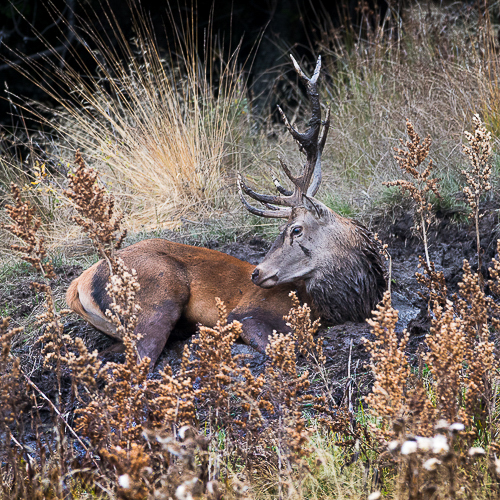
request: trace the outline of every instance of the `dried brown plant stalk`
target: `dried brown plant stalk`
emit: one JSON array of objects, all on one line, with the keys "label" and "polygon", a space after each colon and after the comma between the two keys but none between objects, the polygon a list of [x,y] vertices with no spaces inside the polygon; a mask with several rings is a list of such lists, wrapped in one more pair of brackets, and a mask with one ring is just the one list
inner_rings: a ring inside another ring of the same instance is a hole
[{"label": "dried brown plant stalk", "polygon": [[23,241],[24,245],[11,244],[11,248],[21,254],[21,258],[33,265],[38,272],[44,277],[50,279],[55,277],[55,275],[52,264],[47,261],[47,253],[44,243],[44,238],[37,234],[41,224],[41,220],[35,216],[36,209],[30,205],[29,201],[23,201],[21,197],[21,190],[16,184],[11,183],[11,192],[15,202],[14,206],[6,204],[5,208],[8,214],[13,221],[13,224],[1,224],[0,226]]},{"label": "dried brown plant stalk", "polygon": [[393,427],[394,421],[405,417],[407,410],[405,399],[406,382],[410,374],[410,370],[405,355],[405,349],[410,335],[405,331],[399,341],[395,328],[398,318],[398,312],[392,308],[390,294],[386,291],[381,302],[373,313],[373,319],[367,320],[372,328],[372,332],[375,338],[372,342],[365,339],[367,349],[371,356],[371,367],[374,378],[373,391],[367,396],[366,401],[372,413],[381,421],[379,425],[371,425],[374,434],[381,443],[396,438],[397,434]]},{"label": "dried brown plant stalk", "polygon": [[126,449],[119,446],[112,446],[109,450],[105,449],[101,451],[102,458],[113,471],[118,488],[117,489],[118,498],[125,500],[142,500],[147,497],[148,490],[144,481],[145,470],[150,464],[150,456],[144,447],[132,442]]},{"label": "dried brown plant stalk", "polygon": [[[107,314],[114,323],[121,336],[125,349],[125,363],[109,363],[100,367],[100,361],[94,360],[95,371],[99,368],[98,377],[105,382],[105,387],[90,394],[90,401],[86,407],[77,410],[78,418],[75,427],[91,440],[94,445],[102,446],[117,445],[125,447],[140,438],[147,413],[148,379],[150,361],[148,357],[138,361],[136,347],[137,336],[134,332],[137,320],[138,305],[135,304],[135,294],[138,289],[138,282],[134,272],[128,272],[120,258],[114,266],[118,274],[111,275],[111,282],[106,286],[112,302]],[[70,365],[75,377],[79,377],[74,365]]]},{"label": "dried brown plant stalk", "polygon": [[198,410],[207,411],[207,420],[213,428],[225,427],[225,450],[232,450],[248,465],[253,463],[257,451],[261,445],[265,426],[263,411],[274,412],[274,407],[263,392],[265,380],[264,375],[254,376],[248,367],[244,363],[245,355],[232,355],[232,346],[241,333],[241,323],[234,321],[228,324],[226,307],[217,297],[215,302],[219,317],[217,324],[213,328],[200,327],[199,337],[193,340],[193,354],[188,374],[197,382],[196,397]]},{"label": "dried brown plant stalk", "polygon": [[242,333],[242,325],[237,320],[227,324],[227,310],[224,303],[217,297],[215,301],[219,317],[217,324],[212,328],[200,326],[199,338],[193,340],[193,344],[197,347],[194,351],[194,358],[191,364],[194,378],[198,379],[200,388],[196,392],[196,396],[213,407],[215,420],[220,420],[221,412],[229,411],[229,405],[232,397],[239,398],[242,412],[234,422],[244,428],[251,424],[258,425],[262,424],[261,408],[271,409],[268,402],[259,398],[264,382],[263,374],[255,378],[248,367],[242,363],[246,356],[240,355],[232,356],[232,346]]},{"label": "dried brown plant stalk", "polygon": [[[128,447],[132,443],[141,444],[143,431],[149,426],[167,428],[193,423],[195,416],[194,400],[195,394],[188,371],[190,351],[186,348],[179,374],[174,379],[170,366],[160,372],[161,379],[149,379],[150,362],[149,358],[138,359],[136,344],[139,337],[135,332],[139,308],[134,299],[139,286],[135,272],[127,270],[120,259],[116,259],[115,267],[116,273],[111,276],[107,289],[112,301],[107,315],[113,321],[125,347],[125,362],[102,364],[95,352],[90,354],[79,339],[74,343],[79,355],[71,354],[64,359],[71,369],[77,387],[84,387],[86,391],[77,393],[85,406],[77,410],[76,428],[92,442],[96,447],[108,450],[112,455],[112,446]],[[101,389],[98,385],[99,381],[105,385]]]},{"label": "dried brown plant stalk", "polygon": [[433,310],[434,317],[432,323],[430,334],[426,336],[426,342],[430,351],[422,357],[428,365],[433,376],[433,383],[436,399],[436,405],[440,417],[445,419],[449,422],[464,421],[465,415],[460,407],[459,396],[461,392],[461,376],[463,365],[464,354],[467,347],[465,339],[465,332],[464,325],[460,318],[455,317],[453,305],[449,302],[443,307],[436,301]]},{"label": "dried brown plant stalk", "polygon": [[288,315],[284,316],[287,326],[292,330],[294,339],[299,350],[302,355],[310,357],[315,361],[317,365],[321,365],[325,363],[326,359],[324,355],[322,346],[323,340],[319,339],[315,342],[314,337],[320,326],[320,320],[311,321],[311,311],[307,304],[301,306],[296,294],[293,290],[289,295],[292,300],[292,306]]},{"label": "dried brown plant stalk", "polygon": [[44,356],[44,367],[54,367],[57,380],[59,396],[61,393],[61,383],[62,369],[68,346],[72,343],[71,337],[64,333],[64,326],[62,322],[62,317],[72,312],[65,309],[57,312],[54,300],[52,289],[48,284],[38,283],[32,283],[32,287],[36,290],[43,293],[45,297],[45,312],[38,316],[34,326],[40,326],[45,325],[45,329],[36,342],[42,345],[42,353]]},{"label": "dried brown plant stalk", "polygon": [[442,307],[446,303],[448,291],[443,271],[436,271],[434,262],[431,261],[430,266],[428,266],[426,261],[419,255],[419,263],[418,267],[423,269],[423,273],[416,272],[415,275],[417,282],[424,286],[428,291],[428,295],[418,292],[421,297],[428,302],[428,310],[430,313],[433,303],[438,302]]},{"label": "dried brown plant stalk", "polygon": [[[38,316],[34,326],[45,326],[43,333],[37,341],[43,344],[44,365],[55,368],[55,375],[57,383],[57,407],[32,380],[22,371],[19,361],[14,358],[13,365],[18,382],[4,386],[14,394],[21,380],[43,398],[48,405],[56,421],[54,428],[54,435],[56,452],[55,457],[50,466],[51,473],[55,475],[55,481],[53,487],[56,496],[60,493],[62,486],[62,477],[66,474],[68,463],[68,451],[65,447],[65,440],[64,436],[66,431],[73,435],[85,451],[89,452],[87,448],[68,423],[61,410],[63,404],[61,386],[63,361],[67,353],[67,342],[71,343],[71,339],[63,333],[64,329],[61,318],[70,311],[65,310],[57,311],[51,287],[48,283],[48,279],[56,277],[52,264],[47,261],[47,254],[44,244],[44,238],[37,234],[41,221],[35,217],[35,209],[21,199],[20,190],[14,183],[11,187],[16,204],[7,208],[8,213],[13,220],[12,224],[2,226],[21,239],[26,245],[12,245],[13,249],[20,252],[22,259],[32,264],[44,279],[46,283],[31,283],[34,289],[44,294],[46,312]],[[28,471],[31,475],[31,459],[26,455],[28,462]],[[37,495],[42,489],[35,487],[32,493]],[[100,468],[92,457],[91,458],[97,470]],[[41,465],[44,466],[43,451]],[[22,329],[18,329],[14,332],[19,333]],[[14,436],[10,436],[12,440],[16,441]]]},{"label": "dried brown plant stalk", "polygon": [[[311,310],[307,304],[301,305],[295,292],[291,292],[292,306],[289,313],[284,318],[292,332],[292,338],[296,346],[296,350],[313,362],[316,369],[324,384],[324,392],[322,396],[317,395],[311,399],[317,420],[322,427],[330,429],[347,437],[348,441],[342,441],[341,446],[351,446],[358,434],[353,424],[354,414],[345,408],[339,408],[331,396],[324,395],[332,392],[331,379],[325,368],[326,358],[323,351],[323,338],[318,338],[315,342],[314,337],[320,326],[320,320],[311,321]],[[306,396],[299,398],[297,402],[305,402],[310,399]],[[291,370],[290,374],[293,380],[298,375]],[[305,437],[300,438],[297,436],[293,438],[302,441]],[[306,386],[300,388],[300,391],[304,391]],[[298,414],[294,413],[294,419]],[[280,359],[279,355],[276,359]]]},{"label": "dried brown plant stalk", "polygon": [[114,264],[114,251],[120,248],[126,235],[126,230],[121,231],[120,226],[124,214],[115,211],[115,201],[113,196],[107,192],[98,182],[98,173],[93,169],[86,166],[78,149],[75,154],[76,171],[69,175],[69,188],[63,192],[70,199],[78,213],[73,218],[77,224],[81,226],[91,239],[102,257],[107,261],[111,268]]},{"label": "dried brown plant stalk", "polygon": [[408,193],[413,200],[416,206],[416,218],[415,229],[421,232],[423,241],[427,265],[430,267],[430,260],[428,250],[428,243],[427,236],[428,228],[432,221],[432,205],[427,198],[432,191],[437,197],[440,197],[439,189],[438,185],[439,179],[430,177],[434,166],[431,158],[426,167],[421,171],[421,166],[425,161],[429,154],[431,139],[429,135],[422,142],[408,118],[406,122],[407,132],[410,140],[405,142],[400,138],[401,145],[408,149],[394,148],[397,154],[395,157],[401,169],[410,175],[414,181],[403,180],[403,179],[382,183],[387,186],[398,186],[403,193]]},{"label": "dried brown plant stalk", "polygon": [[287,484],[284,480],[292,472],[292,465],[296,466],[299,471],[307,471],[307,466],[304,460],[312,451],[309,442],[311,431],[308,429],[300,408],[306,402],[310,403],[313,398],[304,392],[310,387],[308,370],[298,375],[296,360],[296,352],[299,348],[296,344],[293,333],[274,333],[269,339],[266,353],[269,357],[269,363],[265,370],[267,398],[272,402],[274,418],[277,420],[270,433],[269,438],[276,448],[277,452],[279,479],[279,495]]},{"label": "dried brown plant stalk", "polygon": [[186,345],[182,357],[181,367],[174,378],[171,367],[167,365],[160,373],[161,379],[148,381],[150,388],[151,395],[149,412],[150,425],[154,428],[172,429],[194,424],[196,420],[196,411],[195,404],[196,394],[193,385],[192,374],[190,370],[190,360],[191,352]]},{"label": "dried brown plant stalk", "polygon": [[[22,240],[26,245],[11,245],[12,249],[20,253],[22,259],[32,264],[45,280],[56,277],[51,263],[47,261],[47,253],[43,236],[37,235],[41,222],[35,215],[35,208],[27,201],[22,201],[21,192],[17,185],[11,184],[12,195],[15,201],[15,206],[7,205],[6,210],[14,223],[2,226]],[[63,310],[57,312],[51,287],[46,283],[32,283],[34,289],[44,294],[46,312],[38,316],[34,326],[45,325],[45,331],[37,341],[45,344],[43,351],[45,358],[44,362],[46,366],[55,363],[59,394],[61,390],[61,354],[69,337],[63,335],[63,325],[61,321],[62,317],[71,311]],[[49,352],[54,349],[53,353]]]},{"label": "dried brown plant stalk", "polygon": [[[487,282],[492,292],[492,293],[498,297],[500,297],[500,238],[497,242],[496,253],[497,258],[492,258],[492,267],[490,267],[489,272],[492,279]],[[494,327],[500,327],[500,324],[496,323]]]},{"label": "dried brown plant stalk", "polygon": [[0,317],[0,431],[5,437],[6,442],[10,443],[11,439],[10,424],[21,417],[22,411],[23,401],[26,395],[26,387],[21,371],[19,358],[15,357],[11,355],[11,342],[13,337],[17,334],[23,331],[23,327],[9,329],[9,324],[10,318],[6,318]]},{"label": "dried brown plant stalk", "polygon": [[493,188],[490,181],[492,167],[488,160],[492,154],[491,139],[491,133],[487,131],[483,124],[479,115],[473,115],[474,133],[465,132],[465,136],[469,142],[469,146],[463,145],[463,152],[468,156],[471,166],[470,170],[462,170],[464,176],[467,184],[463,189],[465,196],[467,202],[471,208],[470,218],[474,218],[476,234],[476,242],[478,262],[478,278],[481,288],[484,288],[484,278],[482,274],[482,257],[479,228],[479,219],[483,216],[479,214],[479,204],[481,197]]},{"label": "dried brown plant stalk", "polygon": [[[465,399],[464,404],[466,417],[470,423],[472,419],[484,421],[492,416],[493,409],[492,404],[493,400],[495,371],[498,367],[498,362],[495,357],[495,344],[490,339],[490,326],[495,326],[499,321],[494,321],[490,314],[498,314],[499,308],[491,297],[487,297],[480,284],[478,274],[472,272],[469,262],[464,260],[462,281],[459,285],[459,295],[455,299],[455,312],[462,322],[464,326],[466,348],[463,355],[467,368],[463,383],[465,391]],[[497,279],[494,284],[498,286]],[[497,262],[494,258],[493,265]]]},{"label": "dried brown plant stalk", "polygon": [[[244,356],[232,355],[231,348],[241,331],[241,325],[237,322],[227,324],[227,310],[221,300],[215,300],[220,319],[214,328],[201,327],[199,338],[192,340],[195,347],[190,365],[192,378],[197,380],[196,398],[205,406],[210,405],[209,417],[214,420],[212,425],[224,425],[227,448],[232,447],[250,470],[260,454],[273,442],[279,451],[277,468],[285,475],[291,472],[291,463],[301,468],[306,467],[303,459],[312,452],[308,444],[310,432],[302,415],[301,406],[313,399],[305,393],[309,386],[308,371],[299,375],[297,365],[297,352],[302,349],[305,354],[313,354],[315,358],[324,359],[320,343],[315,342],[313,336],[319,324],[311,321],[309,307],[303,306],[295,299],[287,319],[294,333],[272,335],[266,351],[269,358],[264,374],[255,377],[244,363]],[[315,409],[323,414],[323,420],[331,421],[321,401],[315,401]],[[269,461],[274,458],[266,451]]]}]

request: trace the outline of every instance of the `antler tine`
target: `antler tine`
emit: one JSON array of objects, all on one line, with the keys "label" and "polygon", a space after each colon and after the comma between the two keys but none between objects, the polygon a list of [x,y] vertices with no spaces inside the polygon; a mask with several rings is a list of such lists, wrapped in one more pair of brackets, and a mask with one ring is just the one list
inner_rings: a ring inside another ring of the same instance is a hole
[{"label": "antler tine", "polygon": [[321,67],[321,55],[319,55],[317,61],[315,69],[313,74],[311,78],[309,79],[302,70],[297,62],[293,56],[294,55],[290,55],[291,59],[296,71],[306,84],[310,84],[312,85],[316,84],[320,73]]},{"label": "antler tine", "polygon": [[273,175],[272,177],[273,183],[274,183],[277,190],[283,195],[288,197],[292,195],[293,195],[293,191],[290,191],[283,187],[276,176]]},{"label": "antler tine", "polygon": [[288,130],[294,139],[300,143],[302,139],[303,134],[302,134],[295,129],[291,124],[286,116],[286,115],[279,105],[277,105],[278,110]]},{"label": "antler tine", "polygon": [[283,159],[279,154],[278,157],[281,166],[283,170],[287,176],[294,185],[297,185],[298,178],[294,176],[291,172],[289,168]]},{"label": "antler tine", "polygon": [[321,154],[323,150],[325,145],[326,140],[330,126],[330,115],[331,111],[330,106],[327,110],[325,120],[323,124],[323,129],[321,135],[321,136],[318,141],[318,145],[319,151]]},{"label": "antler tine", "polygon": [[[308,78],[302,70],[295,59],[291,56],[292,61],[296,71],[307,86],[307,91],[312,109],[312,115],[309,128],[303,133],[298,132],[290,123],[279,106],[279,111],[282,116],[285,123],[292,136],[299,144],[300,150],[306,153],[306,162],[301,176],[291,179],[296,187],[293,197],[295,202],[300,202],[301,195],[318,190],[321,179],[321,150],[324,145],[326,138],[325,134],[318,140],[321,128],[321,109],[317,87],[317,83],[321,68],[321,56],[318,57],[317,63],[312,77]],[[312,177],[314,184],[310,187]]]},{"label": "antler tine", "polygon": [[258,193],[253,190],[248,186],[244,183],[242,176],[238,173],[238,181],[240,189],[245,192],[248,196],[264,204],[275,204],[285,206],[287,206],[286,199],[275,195],[269,195]]},{"label": "antler tine", "polygon": [[314,196],[318,190],[321,183],[322,178],[321,165],[321,160],[322,152],[324,148],[326,142],[326,138],[329,130],[330,124],[330,108],[328,108],[324,125],[321,135],[318,141],[318,154],[317,159],[314,170],[311,184],[307,192],[307,196]]},{"label": "antler tine", "polygon": [[[248,211],[255,215],[274,218],[289,217],[293,208],[301,205],[303,195],[315,196],[321,182],[321,156],[325,143],[330,124],[330,110],[328,110],[321,135],[321,109],[317,87],[317,83],[321,68],[321,57],[319,57],[312,77],[308,78],[302,70],[295,59],[291,57],[294,66],[301,79],[306,83],[308,96],[312,106],[312,115],[309,128],[303,133],[298,132],[290,123],[282,109],[278,106],[279,111],[287,128],[293,137],[298,143],[301,151],[306,153],[306,161],[302,174],[296,178],[280,156],[279,161],[286,175],[294,185],[294,192],[290,191],[283,187],[277,178],[273,175],[273,181],[277,190],[281,195],[269,195],[258,193],[245,184],[242,177],[238,174],[238,185],[240,197],[243,204]],[[247,202],[243,193],[263,204],[267,210],[254,207]]]},{"label": "antler tine", "polygon": [[313,74],[311,78],[308,78],[302,70],[292,55],[290,56],[296,71],[307,87],[307,92],[312,105],[312,116],[309,129],[303,133],[298,132],[290,123],[282,109],[278,105],[278,109],[287,128],[295,140],[299,142],[301,149],[306,149],[310,142],[315,140],[319,131],[321,120],[321,110],[319,102],[319,96],[317,90],[317,83],[321,68],[321,56],[318,56],[317,63]]},{"label": "antler tine", "polygon": [[291,208],[281,208],[275,207],[267,203],[263,202],[268,208],[267,210],[260,209],[249,204],[246,200],[243,194],[243,188],[244,184],[242,180],[241,175],[238,174],[238,187],[240,198],[243,204],[248,211],[253,214],[258,216],[270,218],[288,218],[291,214]]}]

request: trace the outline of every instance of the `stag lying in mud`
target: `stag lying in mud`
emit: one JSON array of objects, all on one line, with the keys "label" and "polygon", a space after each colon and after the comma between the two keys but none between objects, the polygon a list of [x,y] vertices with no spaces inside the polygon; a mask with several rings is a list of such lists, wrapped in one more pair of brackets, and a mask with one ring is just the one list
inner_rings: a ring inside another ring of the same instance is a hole
[{"label": "stag lying in mud", "polygon": [[[161,239],[148,239],[117,252],[128,268],[136,269],[140,286],[137,299],[142,309],[136,331],[142,335],[137,345],[139,355],[149,357],[153,366],[174,329],[182,331],[184,335],[195,332],[197,323],[212,327],[218,321],[214,297],[220,297],[231,312],[228,321],[239,320],[243,326],[243,340],[263,353],[273,330],[288,331],[283,317],[291,307],[290,291],[295,290],[300,300],[312,306],[314,317],[321,317],[322,324],[338,324],[348,321],[362,321],[369,316],[385,290],[384,269],[377,245],[366,228],[355,221],[340,216],[314,198],[321,181],[321,157],[330,123],[329,111],[323,124],[317,85],[321,64],[320,57],[313,75],[309,80],[292,57],[295,68],[306,85],[312,108],[310,128],[302,134],[292,127],[281,110],[286,126],[307,158],[302,174],[296,178],[281,159],[282,169],[294,185],[294,191],[288,191],[274,178],[279,195],[257,194],[239,178],[240,197],[245,207],[253,214],[264,217],[287,218],[287,223],[260,265],[255,268],[250,264],[216,251],[171,242]],[[116,336],[114,327],[104,314],[111,304],[105,288],[109,276],[108,265],[100,260],[70,284],[66,297],[69,306],[98,329],[111,336]],[[246,200],[243,193],[264,205],[263,209],[252,206]]]}]

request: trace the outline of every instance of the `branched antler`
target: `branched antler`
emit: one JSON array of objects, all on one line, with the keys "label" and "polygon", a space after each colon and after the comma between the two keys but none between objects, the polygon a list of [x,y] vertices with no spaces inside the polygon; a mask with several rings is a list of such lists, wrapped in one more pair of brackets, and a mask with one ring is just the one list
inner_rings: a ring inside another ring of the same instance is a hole
[{"label": "branched antler", "polygon": [[[312,117],[310,121],[310,126],[305,132],[301,133],[293,127],[280,107],[278,109],[288,130],[299,146],[300,151],[306,153],[306,161],[301,175],[295,177],[289,168],[280,156],[279,160],[282,168],[286,175],[294,185],[294,191],[290,191],[284,188],[277,178],[273,176],[273,182],[280,195],[269,195],[258,193],[245,184],[241,175],[238,176],[238,184],[241,200],[246,209],[254,215],[273,218],[288,218],[293,207],[301,205],[303,196],[313,197],[318,190],[321,182],[321,157],[330,125],[330,110],[328,109],[325,122],[322,129],[321,108],[317,85],[321,67],[321,56],[318,57],[317,63],[312,77],[308,78],[299,66],[296,60],[291,56],[295,69],[306,86],[312,109]],[[248,203],[242,193],[265,205],[266,209],[257,208]]]}]

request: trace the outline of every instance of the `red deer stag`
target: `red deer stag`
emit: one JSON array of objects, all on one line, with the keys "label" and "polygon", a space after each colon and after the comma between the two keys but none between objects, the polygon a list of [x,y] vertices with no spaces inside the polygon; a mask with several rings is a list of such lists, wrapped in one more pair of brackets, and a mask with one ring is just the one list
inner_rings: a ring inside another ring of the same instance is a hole
[{"label": "red deer stag", "polygon": [[[243,340],[263,353],[273,330],[288,331],[283,318],[291,306],[290,291],[296,290],[300,300],[312,306],[315,317],[321,317],[323,324],[338,324],[348,321],[364,321],[381,298],[386,285],[382,261],[376,243],[365,228],[357,222],[340,216],[314,198],[321,181],[321,157],[330,123],[329,112],[322,127],[320,102],[317,87],[321,63],[319,58],[313,75],[309,80],[292,57],[296,70],[306,85],[312,108],[311,128],[300,134],[289,122],[280,108],[286,126],[307,158],[302,175],[295,177],[280,158],[282,168],[294,186],[293,192],[287,190],[274,178],[274,182],[280,195],[257,194],[239,178],[240,197],[245,207],[253,214],[265,217],[288,218],[285,228],[274,243],[261,264],[256,267],[231,256],[215,251],[157,239],[143,240],[116,253],[128,268],[136,269],[140,286],[137,299],[142,309],[136,331],[142,335],[137,345],[139,355],[149,357],[153,366],[174,329],[187,333],[195,333],[197,323],[213,327],[218,319],[214,299],[219,296],[230,311],[229,320],[239,320],[243,326]],[[109,276],[108,265],[100,260],[70,284],[66,297],[68,305],[96,328],[111,336],[115,335],[114,328],[104,314],[111,304],[105,288]],[[263,209],[252,206],[244,198],[243,193],[263,204]]]}]

